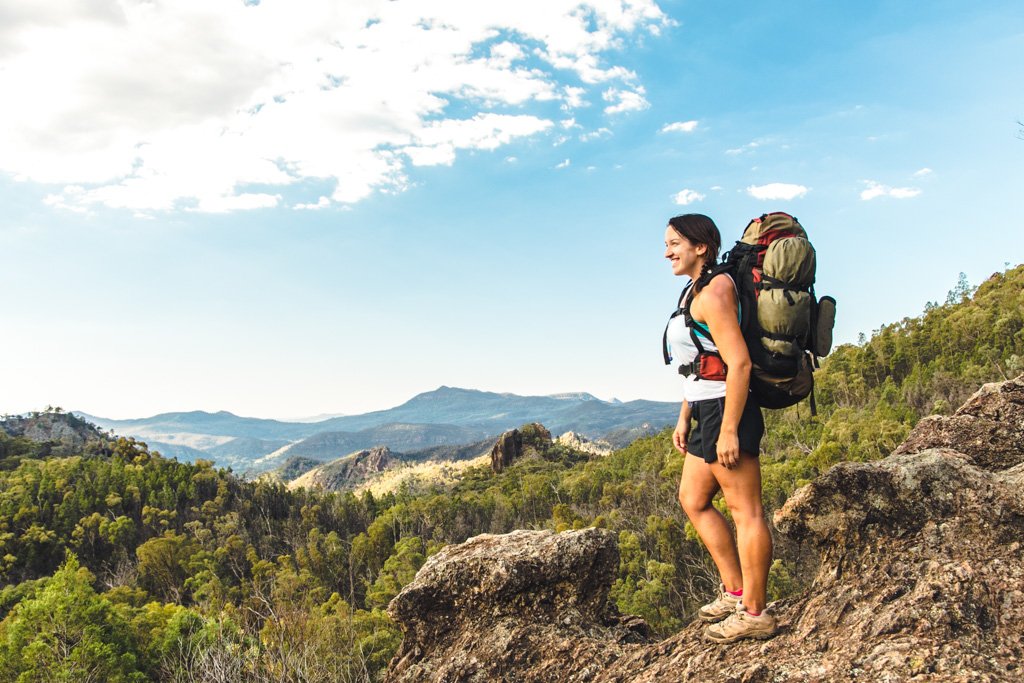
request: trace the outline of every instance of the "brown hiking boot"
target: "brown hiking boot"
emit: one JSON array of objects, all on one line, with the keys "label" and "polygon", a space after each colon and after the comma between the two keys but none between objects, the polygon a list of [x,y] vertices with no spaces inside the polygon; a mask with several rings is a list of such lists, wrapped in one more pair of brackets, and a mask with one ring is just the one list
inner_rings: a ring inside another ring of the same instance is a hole
[{"label": "brown hiking boot", "polygon": [[724,584],[720,584],[720,595],[716,600],[701,607],[698,612],[699,618],[703,621],[711,623],[718,622],[725,619],[736,611],[740,598],[733,595],[726,591]]},{"label": "brown hiking boot", "polygon": [[705,631],[706,638],[720,644],[731,643],[745,638],[766,639],[773,637],[777,630],[777,621],[767,610],[763,610],[760,615],[754,616],[748,613],[741,603],[737,603],[735,612],[720,623],[709,626]]}]

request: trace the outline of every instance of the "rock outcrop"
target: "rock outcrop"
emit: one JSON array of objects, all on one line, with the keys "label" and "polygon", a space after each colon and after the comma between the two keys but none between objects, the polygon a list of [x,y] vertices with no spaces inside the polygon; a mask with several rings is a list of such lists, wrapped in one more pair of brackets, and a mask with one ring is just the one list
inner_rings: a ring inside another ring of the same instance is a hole
[{"label": "rock outcrop", "polygon": [[607,441],[601,440],[592,441],[584,436],[572,431],[564,433],[558,437],[557,443],[591,455],[602,456],[607,455],[612,452],[613,448]]},{"label": "rock outcrop", "polygon": [[517,429],[508,430],[499,436],[491,451],[491,468],[496,473],[501,472],[515,460],[530,453],[543,453],[552,443],[551,433],[540,423],[529,423]]},{"label": "rock outcrop", "polygon": [[400,462],[386,446],[382,446],[356,452],[330,462],[318,466],[305,472],[288,483],[288,488],[315,488],[331,491],[341,491],[354,489],[360,484]]},{"label": "rock outcrop", "polygon": [[388,681],[592,681],[597,682],[712,681],[1024,681],[1024,376],[998,385],[986,385],[952,416],[924,419],[894,455],[873,463],[841,463],[800,490],[775,515],[776,528],[791,541],[815,547],[822,559],[816,576],[804,594],[772,604],[781,628],[774,640],[717,646],[702,641],[702,626],[694,623],[666,640],[645,643],[642,624],[616,617],[606,603],[617,555],[613,537],[594,529],[556,535],[537,531],[478,537],[433,556],[388,609],[405,632],[405,640],[388,673]]},{"label": "rock outcrop", "polygon": [[92,424],[72,413],[66,413],[57,409],[49,409],[43,412],[35,412],[22,416],[0,416],[0,430],[10,436],[24,438],[43,445],[38,454],[42,456],[63,456],[80,454],[84,452],[104,452],[112,439]]},{"label": "rock outcrop", "polygon": [[522,451],[522,436],[516,428],[505,432],[500,435],[492,449],[490,454],[492,471],[497,473],[502,471],[521,455]]}]

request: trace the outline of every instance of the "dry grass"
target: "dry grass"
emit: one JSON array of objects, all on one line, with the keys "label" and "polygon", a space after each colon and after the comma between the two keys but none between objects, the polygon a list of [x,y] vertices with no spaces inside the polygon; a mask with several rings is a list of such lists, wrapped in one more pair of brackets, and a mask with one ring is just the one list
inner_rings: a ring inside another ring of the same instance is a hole
[{"label": "dry grass", "polygon": [[459,480],[466,469],[480,465],[490,465],[490,454],[485,454],[475,458],[461,461],[431,460],[402,466],[387,470],[371,480],[362,484],[354,490],[358,494],[368,490],[375,496],[398,490],[404,483],[414,487],[433,484],[444,485],[452,484]]}]

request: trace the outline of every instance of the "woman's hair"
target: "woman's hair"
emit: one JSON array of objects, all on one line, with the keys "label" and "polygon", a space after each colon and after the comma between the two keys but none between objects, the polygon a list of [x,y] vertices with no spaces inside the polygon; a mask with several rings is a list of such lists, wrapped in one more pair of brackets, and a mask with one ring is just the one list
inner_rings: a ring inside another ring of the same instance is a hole
[{"label": "woman's hair", "polygon": [[694,244],[704,244],[706,248],[701,274],[693,285],[695,293],[700,291],[710,280],[710,272],[717,262],[721,243],[721,238],[719,230],[712,219],[702,214],[685,214],[671,217],[667,223],[680,235]]}]

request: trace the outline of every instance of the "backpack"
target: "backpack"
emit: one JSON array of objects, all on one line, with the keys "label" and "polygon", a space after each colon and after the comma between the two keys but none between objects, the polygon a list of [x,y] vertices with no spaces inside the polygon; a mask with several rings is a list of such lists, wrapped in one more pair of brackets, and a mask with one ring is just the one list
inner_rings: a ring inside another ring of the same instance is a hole
[{"label": "backpack", "polygon": [[[705,278],[728,272],[737,288],[740,327],[752,362],[750,389],[760,406],[771,409],[789,407],[810,395],[812,415],[816,413],[813,391],[813,370],[818,367],[818,359],[831,351],[836,302],[830,295],[816,300],[814,289],[816,266],[815,251],[798,219],[782,212],[774,212],[754,219],[748,224],[741,237]],[[686,295],[691,282],[680,297],[679,308],[670,316],[684,315],[699,355],[693,363],[681,366],[678,371],[685,376],[695,374],[698,379],[724,379],[726,369],[717,353],[704,351],[695,332]],[[666,364],[670,363],[666,335],[663,339],[663,354]]]}]

